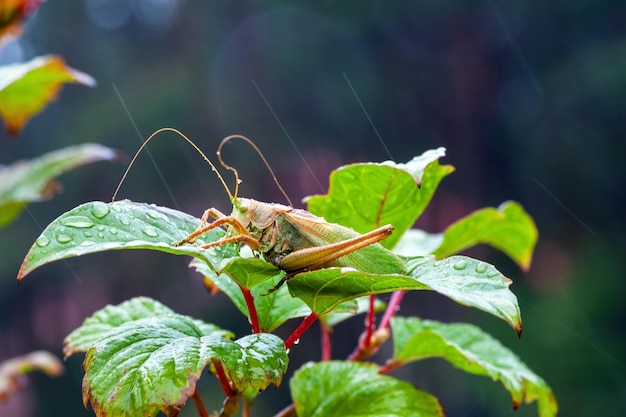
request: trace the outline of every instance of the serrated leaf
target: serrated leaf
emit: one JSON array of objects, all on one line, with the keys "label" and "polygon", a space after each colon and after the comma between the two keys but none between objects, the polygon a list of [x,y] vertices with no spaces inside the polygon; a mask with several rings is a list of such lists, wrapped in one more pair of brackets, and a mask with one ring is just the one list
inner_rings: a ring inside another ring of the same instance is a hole
[{"label": "serrated leaf", "polygon": [[[301,300],[290,295],[286,285],[282,285],[278,290],[268,293],[279,281],[285,273],[279,273],[263,283],[252,288],[251,291],[254,298],[259,322],[260,329],[265,332],[272,332],[286,321],[290,319],[308,316],[312,312]],[[232,276],[228,276],[232,271],[218,275],[205,263],[199,260],[193,260],[191,266],[213,282],[222,291],[227,295],[244,316],[249,317],[249,313],[241,290]]]},{"label": "serrated leaf", "polygon": [[242,392],[250,387],[263,391],[269,384],[280,385],[288,360],[282,339],[270,334],[253,334],[234,341],[222,337],[204,336],[193,320],[179,314],[140,319],[117,327],[109,332],[88,351],[84,363],[83,399],[85,403],[90,402],[97,416],[139,415],[153,417],[160,411],[169,416],[176,416],[187,400],[194,393],[197,380],[208,364],[213,360],[220,361],[235,392]]},{"label": "serrated leaf", "polygon": [[[342,322],[355,316],[356,315],[368,312],[370,305],[369,297],[362,297],[355,300],[356,302],[356,309],[346,311],[342,311],[341,306],[329,313],[319,318],[329,326],[333,327]],[[387,305],[379,299],[375,299],[374,304],[374,310],[377,312],[383,311]]]},{"label": "serrated leaf", "polygon": [[296,371],[290,382],[291,392],[297,415],[301,417],[366,417],[370,416],[403,417],[439,417],[444,415],[437,399],[431,395],[414,387],[408,383],[388,376],[378,375],[378,366],[352,362],[329,361],[315,364],[308,364]]},{"label": "serrated leaf", "polygon": [[422,284],[437,292],[450,298],[460,304],[480,309],[504,320],[508,323],[521,335],[522,329],[521,315],[517,298],[509,289],[512,281],[497,270],[493,265],[471,258],[463,256],[452,256],[439,261],[435,260],[434,257],[418,257],[407,259],[407,265],[410,275]]},{"label": "serrated leaf", "polygon": [[477,244],[486,243],[504,252],[516,262],[526,271],[530,266],[533,251],[538,237],[537,229],[533,220],[519,203],[509,201],[504,203],[497,208],[485,208],[477,211],[449,226],[443,234],[443,242],[434,252],[435,256],[442,258],[461,251]]},{"label": "serrated leaf", "polygon": [[118,158],[118,152],[106,147],[95,144],[84,144],[51,152],[40,157],[27,161],[19,161],[7,166],[0,165],[0,227],[14,220],[23,209],[26,203],[43,201],[52,198],[61,187],[53,179],[65,172],[82,165],[102,160],[114,160]]},{"label": "serrated leaf", "polygon": [[437,150],[429,151],[405,164],[397,164],[390,162],[380,164],[370,163],[355,164],[342,167],[332,172],[328,194],[312,196],[305,199],[309,211],[324,218],[329,222],[336,223],[349,227],[360,233],[365,233],[386,224],[392,224],[396,229],[391,236],[380,243],[387,248],[393,248],[404,232],[410,228],[426,207],[441,180],[454,170],[452,166],[440,166],[437,159],[444,155],[444,148]]},{"label": "serrated leaf", "polygon": [[49,55],[35,58],[29,62],[9,65],[0,67],[0,116],[4,121],[9,133],[15,135],[19,133],[30,118],[42,111],[47,104],[55,99],[64,83],[76,83],[93,87],[97,84],[92,77],[68,66],[60,56]]},{"label": "serrated leaf", "polygon": [[496,340],[477,327],[469,324],[445,324],[433,321],[424,320],[414,317],[410,318],[394,317],[391,323],[394,342],[394,357],[392,361],[396,366],[431,357],[440,357],[468,373],[486,376],[501,383],[511,394],[515,409],[524,402],[529,403],[536,400],[540,417],[551,417],[556,415],[558,407],[552,392],[544,380],[528,369],[518,357]]},{"label": "serrated leaf", "polygon": [[[86,352],[100,339],[104,337],[108,332],[122,325],[141,319],[176,314],[173,310],[158,301],[145,297],[137,297],[116,305],[108,305],[94,313],[91,317],[85,319],[81,326],[70,333],[64,340],[64,354],[66,358],[78,352]],[[191,318],[194,323],[204,336],[217,336],[229,338],[235,337],[233,333],[222,329],[215,325]]]},{"label": "serrated leaf", "polygon": [[57,357],[46,351],[36,351],[27,354],[9,359],[0,363],[0,404],[6,402],[21,386],[21,377],[25,374],[37,371],[42,371],[47,375],[53,377],[61,375],[64,369],[62,363]]},{"label": "serrated leaf", "polygon": [[174,247],[173,242],[180,241],[194,231],[200,222],[197,218],[179,211],[163,207],[124,200],[110,203],[96,201],[83,204],[63,214],[48,225],[30,249],[23,262],[18,275],[18,281],[35,269],[54,261],[87,254],[110,250],[137,249],[151,249],[179,255],[186,255],[196,257],[219,267],[226,257],[234,256],[228,248],[220,247],[207,250],[197,246],[203,243],[215,241],[222,237],[225,232],[218,228],[213,229],[199,237],[196,245],[187,244]]}]

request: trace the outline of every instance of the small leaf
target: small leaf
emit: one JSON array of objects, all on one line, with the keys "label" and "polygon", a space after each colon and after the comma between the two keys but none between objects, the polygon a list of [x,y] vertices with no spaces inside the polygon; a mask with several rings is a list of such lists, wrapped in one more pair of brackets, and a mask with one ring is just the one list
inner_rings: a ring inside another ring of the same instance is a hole
[{"label": "small leaf", "polygon": [[[64,354],[66,358],[78,352],[86,352],[100,339],[113,329],[127,323],[146,318],[176,314],[173,310],[159,302],[146,297],[137,297],[117,305],[109,305],[101,309],[85,320],[81,325],[67,336],[64,341]],[[192,319],[204,336],[219,336],[229,338],[235,337],[233,333],[221,329],[216,325],[205,323],[200,320]]]},{"label": "small leaf", "polygon": [[443,234],[431,234],[419,229],[409,229],[404,234],[394,248],[393,252],[400,255],[408,257],[417,256],[424,256],[431,255],[441,244],[443,240]]},{"label": "small leaf", "polygon": [[452,256],[439,261],[431,257],[417,257],[408,259],[407,263],[409,274],[422,284],[437,292],[450,298],[458,303],[479,309],[502,319],[509,323],[521,336],[522,328],[521,315],[517,298],[509,289],[512,281],[497,270],[493,265],[471,258],[463,256]]},{"label": "small leaf", "polygon": [[76,83],[93,87],[96,83],[92,77],[69,67],[61,57],[49,55],[36,58],[26,63],[14,64],[0,67],[0,116],[5,122],[8,132],[13,135],[18,134],[30,118],[42,111],[47,104],[55,99],[63,84],[64,83]]},{"label": "small leaf", "polygon": [[20,35],[22,30],[22,21],[31,15],[35,13],[40,4],[46,0],[5,0],[0,3],[0,49],[10,40]]},{"label": "small leaf", "polygon": [[[286,285],[271,293],[268,292],[279,282],[284,273],[280,273],[267,280],[251,289],[255,302],[260,329],[265,332],[272,332],[287,320],[294,318],[305,317],[312,312],[301,300],[290,295]],[[195,269],[209,279],[225,293],[242,313],[249,318],[248,310],[241,290],[234,277],[229,276],[233,271],[225,271],[218,276],[205,262],[195,259],[191,264]]]},{"label": "small leaf", "polygon": [[505,202],[497,208],[486,208],[477,211],[449,226],[444,233],[443,241],[434,253],[439,259],[461,251],[476,244],[485,243],[503,251],[526,271],[530,266],[533,251],[538,237],[537,229],[533,220],[518,202]]},{"label": "small leaf", "polygon": [[162,315],[126,323],[111,330],[88,351],[84,362],[85,374],[83,382],[83,399],[85,403],[90,402],[98,417],[124,415],[154,417],[160,411],[169,416],[176,416],[187,400],[195,391],[196,383],[204,369],[213,360],[220,360],[233,389],[238,393],[250,388],[264,390],[269,384],[280,385],[288,360],[282,339],[270,334],[255,334],[233,341],[222,337],[205,336],[190,318],[178,315]]},{"label": "small leaf", "polygon": [[404,232],[410,228],[426,207],[441,180],[454,170],[452,166],[440,166],[437,160],[444,155],[444,148],[429,151],[405,164],[397,164],[390,162],[380,164],[366,163],[344,166],[332,172],[330,179],[329,194],[307,197],[308,210],[317,215],[325,218],[327,222],[337,223],[351,228],[360,233],[365,233],[386,224],[392,224],[396,229],[391,236],[380,243],[387,248],[393,248]]},{"label": "small leaf", "polygon": [[306,365],[296,372],[290,382],[291,392],[297,415],[301,417],[364,417],[368,416],[405,417],[439,417],[444,415],[437,399],[431,395],[414,387],[408,383],[388,376],[378,375],[378,366],[351,362],[331,361]]},{"label": "small leaf", "polygon": [[47,375],[53,377],[63,374],[63,366],[61,362],[57,357],[46,351],[37,351],[28,354],[10,359],[0,363],[0,404],[6,402],[20,387],[20,379],[24,374],[36,371],[42,371]]},{"label": "small leaf", "polygon": [[466,372],[486,376],[502,383],[512,396],[514,408],[518,408],[523,402],[537,401],[539,417],[551,417],[557,414],[557,403],[549,386],[538,376],[526,367],[517,356],[495,339],[475,326],[468,324],[445,324],[433,321],[424,320],[414,317],[410,318],[394,317],[391,323],[394,341],[394,358],[391,362],[396,366],[431,357],[440,357]]},{"label": "small leaf", "polygon": [[196,245],[173,246],[173,242],[181,241],[196,229],[200,220],[182,212],[163,207],[124,200],[110,203],[96,201],[83,204],[63,214],[49,224],[30,249],[18,273],[18,281],[35,269],[54,261],[87,254],[110,250],[135,249],[151,249],[181,255],[197,257],[218,266],[223,262],[226,256],[232,256],[232,252],[223,247],[206,250],[197,245],[218,240],[226,233],[217,227],[200,236]]},{"label": "small leaf", "polygon": [[114,160],[118,158],[118,152],[106,147],[95,144],[84,144],[51,152],[35,159],[28,161],[19,161],[7,166],[0,165],[0,227],[9,223],[20,213],[26,203],[47,200],[54,196],[60,188],[59,184],[54,181],[55,177],[76,167],[100,160]]}]

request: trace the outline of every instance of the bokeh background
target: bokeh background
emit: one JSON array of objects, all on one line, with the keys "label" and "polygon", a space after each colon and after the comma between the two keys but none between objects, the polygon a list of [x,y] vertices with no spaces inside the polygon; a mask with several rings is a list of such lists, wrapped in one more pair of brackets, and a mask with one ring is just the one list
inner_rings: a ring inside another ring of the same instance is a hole
[{"label": "bokeh background", "polygon": [[[535,218],[541,236],[531,270],[524,274],[506,257],[488,248],[476,248],[470,254],[491,261],[511,278],[523,312],[524,334],[521,340],[503,322],[430,293],[409,293],[401,312],[444,321],[468,321],[483,327],[515,352],[553,387],[563,416],[621,416],[626,406],[626,331],[624,237],[626,100],[626,3],[606,0],[545,1],[430,1],[296,2],[282,1],[87,0],[45,3],[27,24],[24,37],[0,51],[0,64],[22,61],[48,52],[62,54],[70,65],[96,77],[98,88],[67,86],[56,103],[30,122],[20,138],[0,137],[0,163],[6,164],[74,144],[97,142],[132,155],[146,136],[163,125],[179,128],[211,155],[222,137],[235,133],[247,135],[261,147],[293,201],[326,190],[330,170],[345,163],[391,159],[403,162],[430,148],[444,146],[457,172],[446,178],[417,226],[434,233],[473,210],[512,199],[520,201]],[[247,323],[223,296],[210,298],[185,258],[145,251],[105,253],[52,264],[32,274],[18,288],[14,279],[21,261],[42,228],[64,211],[88,200],[109,200],[126,164],[98,163],[63,175],[64,193],[49,202],[31,205],[18,221],[0,231],[0,360],[40,348],[61,354],[62,338],[98,308],[141,294],[155,298],[184,314],[194,315],[245,335]],[[167,133],[149,146],[151,155],[142,155],[121,190],[121,197],[174,207],[199,216],[210,205],[229,212],[227,195],[199,156],[181,140]],[[397,374],[440,397],[449,417],[511,415],[510,397],[502,387],[484,378],[466,375],[437,359],[410,365]],[[66,375],[56,380],[34,374],[26,390],[0,410],[2,416],[94,415],[81,405],[81,357],[68,359]],[[258,157],[242,143],[233,143],[223,154],[242,173],[242,196],[284,202]],[[335,358],[343,358],[352,350],[363,320],[356,318],[336,328]],[[253,415],[271,415],[290,403],[286,386],[261,394]],[[308,359],[320,357],[315,328],[292,351],[291,372]],[[217,407],[223,398],[210,395],[214,383],[205,377],[200,386],[210,407]],[[536,406],[524,405],[515,416],[535,416]],[[289,323],[278,331],[285,337],[297,323]],[[182,414],[195,415],[192,406]]]}]

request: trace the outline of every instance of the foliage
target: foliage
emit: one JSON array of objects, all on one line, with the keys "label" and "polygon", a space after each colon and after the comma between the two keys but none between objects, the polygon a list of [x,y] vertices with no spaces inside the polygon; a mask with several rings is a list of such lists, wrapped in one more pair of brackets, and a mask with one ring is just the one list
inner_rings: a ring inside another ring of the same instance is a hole
[{"label": "foliage", "polygon": [[[333,326],[350,313],[363,312],[377,294],[394,293],[377,329],[371,319],[349,360],[305,365],[290,381],[293,401],[292,412],[300,416],[389,415],[442,416],[443,411],[437,399],[407,383],[386,375],[391,369],[431,357],[441,357],[465,372],[487,376],[502,384],[510,393],[515,408],[523,402],[536,401],[540,417],[556,416],[556,402],[548,385],[503,345],[474,326],[423,321],[415,317],[393,319],[404,290],[436,291],[463,305],[479,309],[506,321],[521,335],[522,324],[517,297],[509,290],[510,281],[491,264],[454,253],[478,243],[487,243],[505,252],[522,267],[527,267],[538,235],[533,221],[518,203],[509,202],[497,209],[489,207],[460,220],[437,237],[408,227],[421,214],[443,177],[453,171],[452,167],[438,165],[444,149],[426,152],[406,164],[356,164],[340,168],[332,174],[329,195],[309,198],[309,210],[331,222],[344,223],[362,233],[390,222],[395,228],[393,236],[374,249],[384,255],[397,243],[404,267],[379,275],[351,266],[325,266],[288,275],[244,244],[222,239],[235,235],[232,229],[207,228],[194,243],[177,244],[200,226],[200,219],[173,209],[128,201],[85,203],[58,217],[46,228],[26,255],[17,279],[52,261],[108,250],[147,249],[194,257],[192,266],[204,275],[207,286],[220,288],[249,320],[253,334],[231,341],[232,333],[175,313],[156,301],[140,298],[97,312],[66,338],[66,355],[86,351],[83,397],[99,416],[121,413],[124,407],[130,407],[131,415],[155,415],[159,410],[174,417],[189,398],[193,397],[201,415],[206,415],[195,391],[195,383],[205,368],[219,379],[226,399],[220,415],[233,415],[241,398],[245,399],[246,411],[257,393],[269,384],[279,385],[287,367],[287,353],[316,319],[323,320],[328,340]],[[376,352],[392,331],[395,355],[384,365],[358,363]],[[302,323],[285,342],[270,333],[287,320],[304,316]],[[324,344],[323,355],[328,359],[331,353]]]},{"label": "foliage", "polygon": [[4,402],[20,388],[22,382],[21,377],[25,374],[36,371],[41,371],[50,376],[60,376],[63,372],[63,366],[57,358],[48,352],[42,351],[31,352],[31,353],[10,359],[0,363],[0,403]]}]

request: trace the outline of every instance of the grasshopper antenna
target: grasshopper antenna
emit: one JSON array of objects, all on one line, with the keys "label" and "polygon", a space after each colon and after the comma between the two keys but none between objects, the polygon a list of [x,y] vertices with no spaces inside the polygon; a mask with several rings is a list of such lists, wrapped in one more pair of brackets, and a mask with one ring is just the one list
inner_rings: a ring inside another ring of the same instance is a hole
[{"label": "grasshopper antenna", "polygon": [[235,198],[238,194],[238,189],[240,181],[237,170],[231,166],[227,165],[223,160],[221,153],[221,150],[224,145],[231,140],[236,139],[240,139],[248,143],[258,154],[272,176],[273,179],[280,191],[286,199],[290,206],[294,206],[293,205],[289,197],[279,182],[273,170],[261,151],[252,140],[242,135],[236,134],[227,137],[222,140],[218,148],[217,153],[220,164],[226,169],[232,171],[235,175],[236,182],[235,191]]},{"label": "grasshopper antenna", "polygon": [[[224,188],[228,194],[230,199],[233,200],[233,196],[225,181],[219,172],[216,167],[200,148],[190,139],[177,129],[168,127],[164,127],[157,130],[148,137],[134,155],[130,163],[122,177],[113,195],[111,202],[114,202],[119,191],[136,159],[149,142],[159,134],[166,131],[172,132],[178,135],[188,142],[203,158],[211,167],[218,177]],[[236,196],[237,187],[235,194]]]}]

